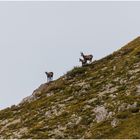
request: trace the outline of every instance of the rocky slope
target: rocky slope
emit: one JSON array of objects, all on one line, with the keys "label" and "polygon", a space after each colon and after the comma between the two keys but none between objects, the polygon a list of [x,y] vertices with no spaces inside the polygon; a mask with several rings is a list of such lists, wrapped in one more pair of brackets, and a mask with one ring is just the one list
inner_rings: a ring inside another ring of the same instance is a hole
[{"label": "rocky slope", "polygon": [[4,109],[0,111],[0,138],[140,138],[140,66],[140,36],[134,40],[123,47],[119,50],[108,56],[100,60],[95,61],[91,64],[84,67],[76,67],[65,75],[59,78],[59,79],[48,84],[47,83],[42,85],[36,90],[35,90],[31,96],[24,99],[19,105]]}]

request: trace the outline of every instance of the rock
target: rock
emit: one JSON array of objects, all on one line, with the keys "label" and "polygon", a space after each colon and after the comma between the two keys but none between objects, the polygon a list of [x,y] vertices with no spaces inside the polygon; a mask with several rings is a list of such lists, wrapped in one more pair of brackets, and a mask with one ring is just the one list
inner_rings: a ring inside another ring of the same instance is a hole
[{"label": "rock", "polygon": [[97,123],[98,123],[105,120],[106,119],[108,114],[107,109],[106,110],[104,106],[97,106],[94,110],[96,117],[96,119]]},{"label": "rock", "polygon": [[129,80],[132,80],[136,78],[136,76],[134,75],[130,77]]},{"label": "rock", "polygon": [[101,76],[100,79],[103,79],[104,77],[105,76]]},{"label": "rock", "polygon": [[139,68],[140,66],[140,62],[139,62],[133,65],[135,66],[132,67],[136,68]]},{"label": "rock", "polygon": [[33,92],[33,94],[32,95],[25,98],[19,103],[22,104],[23,104],[27,102],[29,103],[33,101],[38,99],[39,97],[36,96],[37,93],[41,93],[39,92]]},{"label": "rock", "polygon": [[5,125],[10,121],[7,119],[5,120],[0,122],[0,125]]},{"label": "rock", "polygon": [[108,96],[112,98],[112,99],[116,98],[116,95],[112,94],[111,94]]},{"label": "rock", "polygon": [[52,112],[50,110],[46,112],[45,115],[48,119],[49,118],[52,116]]},{"label": "rock", "polygon": [[66,129],[67,128],[59,125],[58,124],[57,128],[53,129],[53,131],[49,131],[49,136],[54,136],[58,138],[64,138],[64,132]]},{"label": "rock", "polygon": [[129,104],[127,105],[127,109],[132,109],[137,107],[137,102],[133,102],[135,103],[131,105]]},{"label": "rock", "polygon": [[28,128],[26,127],[22,127],[24,128],[21,128],[17,131],[13,132],[14,136],[14,138],[21,138],[23,134],[29,133],[28,132]]},{"label": "rock", "polygon": [[120,81],[120,77],[116,77],[118,78],[114,79],[114,82],[116,82]]},{"label": "rock", "polygon": [[83,82],[79,83],[79,82],[76,84],[74,85],[82,87],[87,84],[84,80]]},{"label": "rock", "polygon": [[48,118],[55,117],[56,116],[60,116],[65,110],[65,104],[57,104],[59,105],[55,105],[50,108],[49,107],[47,112],[46,110],[45,116]]},{"label": "rock", "polygon": [[78,117],[75,124],[77,125],[81,122],[82,118],[83,117]]},{"label": "rock", "polygon": [[85,132],[84,137],[81,139],[90,139],[92,137],[92,133],[90,131],[86,131],[88,132]]},{"label": "rock", "polygon": [[125,111],[127,108],[127,103],[122,103],[118,108],[118,112],[121,111]]},{"label": "rock", "polygon": [[8,124],[7,122],[4,127],[3,126],[1,130],[0,128],[0,132],[4,131],[8,126],[16,124],[21,122],[21,120],[20,119],[16,119],[14,120],[9,122],[8,120]]},{"label": "rock", "polygon": [[46,96],[49,97],[55,94],[52,92],[48,93],[47,92]]},{"label": "rock", "polygon": [[105,67],[100,70],[104,71],[109,67]]},{"label": "rock", "polygon": [[93,98],[89,100],[86,102],[90,104],[93,103],[97,100],[97,99],[98,98]]},{"label": "rock", "polygon": [[113,93],[117,91],[118,87],[119,86],[111,87],[108,85],[107,87],[106,85],[106,89],[104,86],[104,91],[103,91],[98,94],[99,98],[100,98],[108,93]]},{"label": "rock", "polygon": [[62,102],[64,102],[64,103],[69,101],[73,99],[74,97],[75,96],[71,96],[66,99],[61,101]]},{"label": "rock", "polygon": [[140,95],[140,85],[137,85],[136,88],[137,88],[136,93],[137,97],[138,96]]},{"label": "rock", "polygon": [[111,121],[111,126],[114,127],[116,127],[118,125],[119,121],[118,119],[114,118],[112,122]]},{"label": "rock", "polygon": [[83,111],[91,108],[91,106],[89,105],[85,105],[83,109]]},{"label": "rock", "polygon": [[87,77],[87,81],[89,81],[93,80],[93,77],[89,77],[88,79]]},{"label": "rock", "polygon": [[120,79],[120,83],[121,85],[126,83],[128,81],[124,79]]},{"label": "rock", "polygon": [[86,90],[90,89],[90,84],[85,84],[82,88],[82,90]]},{"label": "rock", "polygon": [[108,119],[112,117],[114,114],[114,112],[109,112],[107,116]]},{"label": "rock", "polygon": [[114,72],[116,70],[116,66],[114,66],[113,69]]},{"label": "rock", "polygon": [[126,95],[129,96],[130,96],[131,92],[130,91],[126,91]]},{"label": "rock", "polygon": [[70,119],[68,124],[67,125],[68,127],[72,127],[79,124],[81,122],[82,118],[81,116],[77,116],[76,114],[73,114]]},{"label": "rock", "polygon": [[131,75],[136,73],[140,71],[139,67],[138,69],[130,70],[129,69],[128,74],[130,74]]}]

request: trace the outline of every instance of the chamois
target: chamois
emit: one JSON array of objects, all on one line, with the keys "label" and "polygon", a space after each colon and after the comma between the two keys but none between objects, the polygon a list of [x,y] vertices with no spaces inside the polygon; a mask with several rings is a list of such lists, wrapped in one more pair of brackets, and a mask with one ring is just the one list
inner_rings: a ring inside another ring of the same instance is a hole
[{"label": "chamois", "polygon": [[45,73],[47,76],[47,82],[51,82],[53,79],[53,77],[54,73],[52,72],[45,72]]},{"label": "chamois", "polygon": [[92,62],[93,56],[94,55],[85,55],[83,54],[85,53],[81,52],[81,56],[83,57],[85,61],[89,61]]},{"label": "chamois", "polygon": [[83,66],[87,64],[87,62],[84,58],[84,60],[79,58],[79,62],[83,63],[82,64],[82,66]]}]

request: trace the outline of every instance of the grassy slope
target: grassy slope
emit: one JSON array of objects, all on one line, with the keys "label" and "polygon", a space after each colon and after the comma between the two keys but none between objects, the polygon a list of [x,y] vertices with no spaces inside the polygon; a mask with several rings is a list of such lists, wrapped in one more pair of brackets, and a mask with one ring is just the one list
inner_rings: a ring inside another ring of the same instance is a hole
[{"label": "grassy slope", "polygon": [[[140,83],[140,73],[139,69],[140,63],[140,39],[139,37],[133,41],[125,46],[120,50],[98,61],[95,61],[91,64],[84,67],[77,67],[59,79],[49,84],[50,85],[45,84],[40,88],[36,95],[37,100],[35,100],[30,103],[26,102],[18,106],[13,106],[4,110],[0,111],[0,138],[140,138],[140,129],[139,125],[140,119],[139,120],[140,115],[139,111],[140,105],[140,96],[136,96],[137,87]],[[95,114],[93,110],[98,106],[105,106],[109,112],[113,112],[113,115],[109,118],[97,124]],[[137,104],[136,108],[130,109],[125,109],[122,111],[118,111],[118,108],[124,103],[128,105],[131,105],[136,102]],[[111,121],[115,118],[119,119],[119,124],[114,129],[111,125]],[[113,91],[108,91],[108,86],[110,90],[116,89]],[[18,121],[15,124],[14,120]],[[115,96],[113,99],[111,95]],[[104,93],[106,91],[103,95],[100,93]],[[24,131],[22,130],[24,127]]]}]

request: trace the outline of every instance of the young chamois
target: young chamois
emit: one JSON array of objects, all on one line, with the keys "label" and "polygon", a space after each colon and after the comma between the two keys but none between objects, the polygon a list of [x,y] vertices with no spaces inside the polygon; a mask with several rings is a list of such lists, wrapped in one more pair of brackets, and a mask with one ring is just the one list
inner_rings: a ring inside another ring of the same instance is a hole
[{"label": "young chamois", "polygon": [[47,76],[47,82],[51,82],[53,79],[53,77],[54,73],[52,72],[45,72],[45,73]]},{"label": "young chamois", "polygon": [[83,63],[82,64],[82,66],[85,66],[87,63],[87,61],[79,58],[79,62]]},{"label": "young chamois", "polygon": [[85,61],[90,61],[91,64],[93,57],[93,55],[84,55],[83,51],[82,53],[81,51],[81,55]]}]

